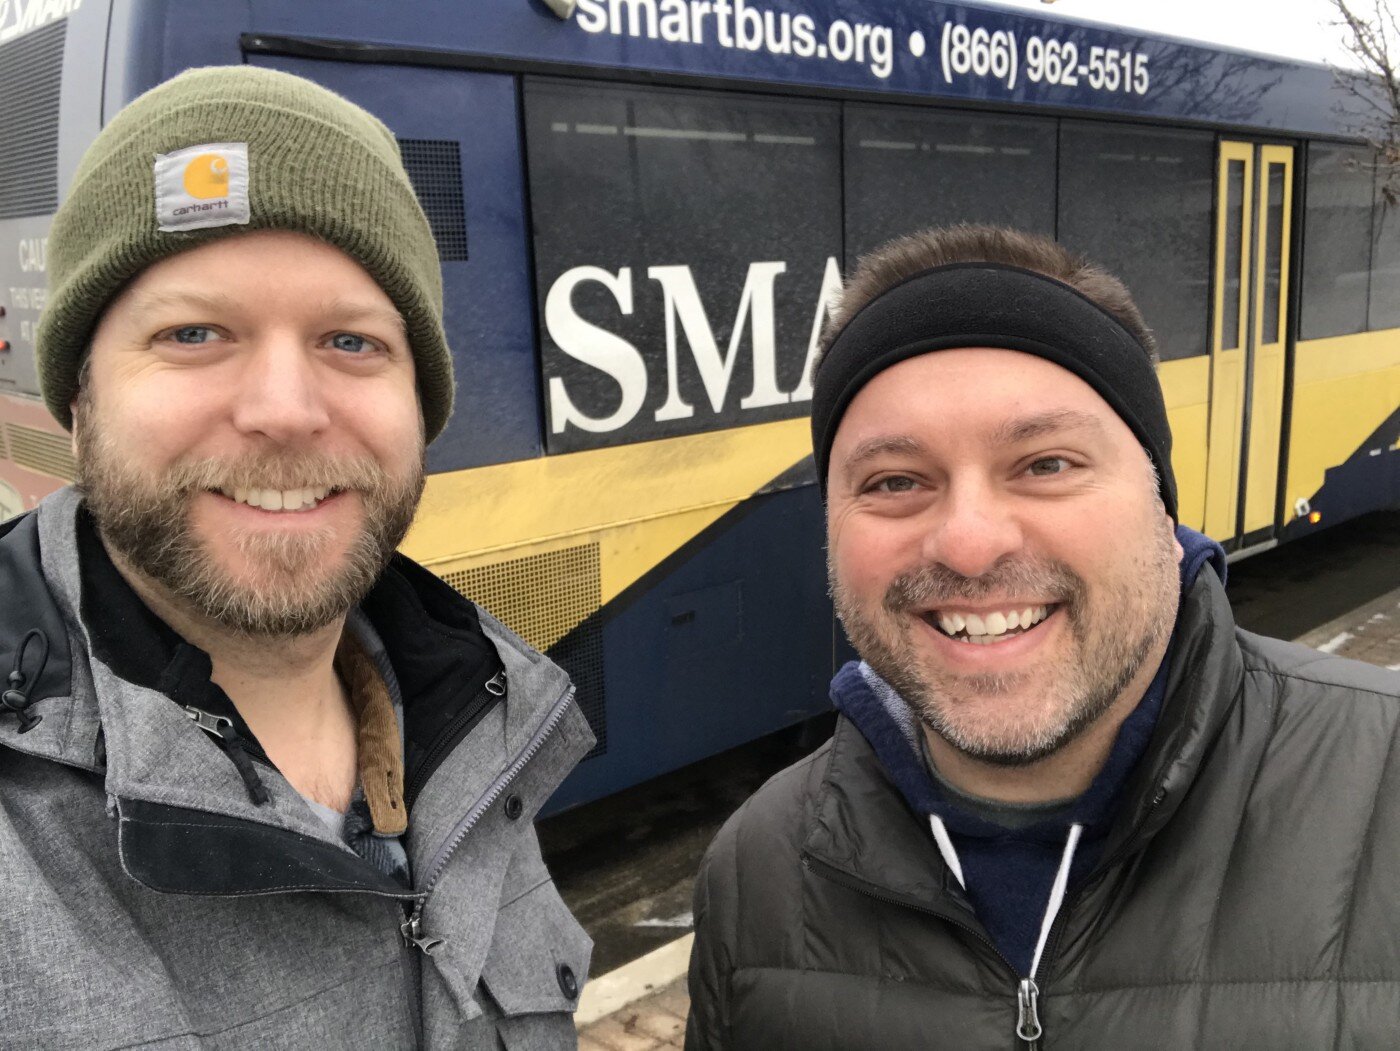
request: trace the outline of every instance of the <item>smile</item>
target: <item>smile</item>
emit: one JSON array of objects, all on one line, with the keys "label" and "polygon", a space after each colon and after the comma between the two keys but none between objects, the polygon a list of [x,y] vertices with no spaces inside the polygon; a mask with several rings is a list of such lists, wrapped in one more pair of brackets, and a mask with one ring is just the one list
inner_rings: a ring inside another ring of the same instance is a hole
[{"label": "smile", "polygon": [[215,490],[221,495],[233,501],[266,511],[277,512],[295,512],[313,509],[332,494],[340,491],[326,485],[284,490],[260,488],[240,488]]},{"label": "smile", "polygon": [[962,613],[953,611],[930,611],[923,614],[923,619],[951,639],[973,645],[985,645],[1020,636],[1036,627],[1058,608],[1058,604],[1042,604],[1012,609]]}]

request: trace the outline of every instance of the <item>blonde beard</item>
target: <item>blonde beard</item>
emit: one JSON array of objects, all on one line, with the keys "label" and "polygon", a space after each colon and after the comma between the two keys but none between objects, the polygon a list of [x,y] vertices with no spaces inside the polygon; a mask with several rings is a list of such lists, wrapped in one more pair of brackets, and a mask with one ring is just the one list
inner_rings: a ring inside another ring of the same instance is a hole
[{"label": "blonde beard", "polygon": [[[128,465],[103,432],[99,415],[86,409],[78,435],[79,488],[105,542],[129,566],[189,606],[197,614],[238,635],[267,638],[310,634],[344,616],[370,589],[408,530],[425,481],[421,451],[415,469],[397,480],[371,459],[337,460],[318,455],[290,454],[261,456],[230,463],[213,460],[177,463],[153,481]],[[362,523],[340,560],[326,557],[337,536],[329,528],[293,537],[235,532],[234,545],[247,564],[257,568],[254,580],[239,579],[222,566],[195,532],[191,519],[191,502],[202,491],[243,487],[291,488],[315,484],[358,493],[362,503]]]}]

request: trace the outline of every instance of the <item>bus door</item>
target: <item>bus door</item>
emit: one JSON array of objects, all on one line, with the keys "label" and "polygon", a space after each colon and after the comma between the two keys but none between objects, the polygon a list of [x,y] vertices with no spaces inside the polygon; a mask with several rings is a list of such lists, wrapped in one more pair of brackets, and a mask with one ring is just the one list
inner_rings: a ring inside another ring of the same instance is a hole
[{"label": "bus door", "polygon": [[1218,152],[1212,345],[1205,532],[1215,539],[1241,548],[1270,540],[1277,525],[1287,337],[1289,330],[1290,244],[1294,149],[1288,146],[1222,140]]}]

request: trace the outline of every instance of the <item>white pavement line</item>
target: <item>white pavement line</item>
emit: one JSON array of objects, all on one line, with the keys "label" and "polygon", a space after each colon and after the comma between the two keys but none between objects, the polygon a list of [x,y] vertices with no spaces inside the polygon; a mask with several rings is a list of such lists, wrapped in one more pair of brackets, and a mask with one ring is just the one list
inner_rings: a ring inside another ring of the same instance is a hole
[{"label": "white pavement line", "polygon": [[1354,633],[1347,631],[1342,631],[1334,637],[1325,642],[1321,643],[1315,647],[1319,651],[1330,655],[1335,653],[1341,646],[1355,638]]},{"label": "white pavement line", "polygon": [[[1354,636],[1358,627],[1367,623],[1375,613],[1389,614],[1400,610],[1400,587],[1386,594],[1381,596],[1357,609],[1348,612],[1294,640],[1302,644],[1315,648],[1319,648],[1349,629]],[[1338,647],[1345,643],[1337,642]]]},{"label": "white pavement line", "polygon": [[578,1029],[601,1019],[640,999],[658,991],[686,973],[694,936],[692,932],[659,948],[638,959],[586,983],[575,1016],[575,1024]]}]

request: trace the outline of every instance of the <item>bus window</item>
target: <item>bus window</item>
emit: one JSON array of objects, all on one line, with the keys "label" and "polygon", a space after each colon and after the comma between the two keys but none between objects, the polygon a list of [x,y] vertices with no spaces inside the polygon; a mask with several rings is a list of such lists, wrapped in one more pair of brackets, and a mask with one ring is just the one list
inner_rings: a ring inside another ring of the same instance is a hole
[{"label": "bus window", "polygon": [[1264,267],[1264,292],[1261,319],[1261,344],[1273,344],[1279,341],[1280,294],[1281,288],[1285,181],[1286,165],[1272,162],[1267,165],[1267,213],[1265,217],[1265,241],[1262,263]]},{"label": "bus window", "polygon": [[1371,264],[1369,313],[1369,327],[1373,330],[1400,327],[1400,205],[1387,205],[1377,186],[1375,201],[1374,224],[1374,246]]},{"label": "bus window", "polygon": [[1214,153],[1213,136],[1203,133],[1147,130],[1064,121],[1061,128],[1058,239],[1069,247],[1082,252],[1125,281],[1156,337],[1162,360],[1206,354],[1210,274]]},{"label": "bus window", "polygon": [[829,293],[839,288],[840,230],[839,111],[834,103],[748,97],[743,95],[635,88],[531,78],[525,84],[525,111],[548,451],[556,453],[703,431],[800,415],[811,397],[806,372]]},{"label": "bus window", "polygon": [[1242,256],[1246,248],[1246,226],[1252,224],[1252,219],[1246,216],[1246,161],[1231,158],[1227,163],[1224,213],[1219,219],[1225,226],[1223,262],[1221,269],[1221,279],[1223,283],[1221,335],[1221,351],[1240,348],[1242,338],[1240,299],[1241,274],[1244,267]]},{"label": "bus window", "polygon": [[849,105],[846,110],[845,143],[847,268],[861,255],[891,238],[928,227],[969,221],[1005,225],[1053,236],[1055,217],[1056,128],[1052,120],[937,113],[892,106]]},{"label": "bus window", "polygon": [[1309,339],[1361,332],[1367,327],[1368,297],[1371,251],[1373,178],[1368,166],[1369,154],[1362,148],[1314,144],[1309,147],[1303,241],[1301,338]]}]

